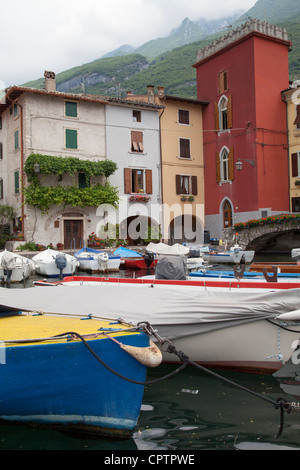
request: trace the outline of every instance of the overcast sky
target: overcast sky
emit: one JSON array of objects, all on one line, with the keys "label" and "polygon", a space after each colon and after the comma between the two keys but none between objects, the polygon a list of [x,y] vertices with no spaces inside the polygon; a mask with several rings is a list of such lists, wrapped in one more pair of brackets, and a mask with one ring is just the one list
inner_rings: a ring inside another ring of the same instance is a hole
[{"label": "overcast sky", "polygon": [[215,19],[225,16],[229,16],[239,10],[249,10],[258,0],[186,0],[16,0],[12,3],[6,0],[2,0],[0,21],[0,90],[8,86],[21,84],[27,81],[42,77],[45,69],[58,73],[78,65],[89,62],[125,44],[137,47],[150,40],[160,37],[165,37],[187,17],[192,21],[200,18]]}]

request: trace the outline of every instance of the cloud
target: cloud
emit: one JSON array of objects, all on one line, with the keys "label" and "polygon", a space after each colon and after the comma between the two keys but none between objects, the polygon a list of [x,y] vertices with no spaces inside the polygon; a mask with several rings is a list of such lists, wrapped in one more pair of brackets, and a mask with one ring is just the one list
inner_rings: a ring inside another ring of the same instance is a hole
[{"label": "cloud", "polygon": [[[0,82],[8,86],[42,77],[44,70],[52,70],[57,73],[93,60],[125,44],[137,47],[150,40],[167,36],[173,28],[179,26],[185,17],[195,20],[200,18],[211,19],[230,15],[241,8],[241,0],[213,0],[207,2],[196,0],[130,0],[54,0],[48,2],[41,0],[15,0],[13,21],[2,20],[0,30],[0,41],[3,46],[0,51]],[[243,0],[243,9],[248,9],[255,4],[256,0]],[[2,18],[7,18],[2,4]],[[12,12],[9,4],[7,9]]]}]

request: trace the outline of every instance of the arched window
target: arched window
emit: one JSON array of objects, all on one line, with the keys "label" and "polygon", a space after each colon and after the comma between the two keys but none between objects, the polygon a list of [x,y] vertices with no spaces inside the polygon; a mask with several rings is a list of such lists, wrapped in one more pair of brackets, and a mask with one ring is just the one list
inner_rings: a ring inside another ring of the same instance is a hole
[{"label": "arched window", "polygon": [[221,180],[224,181],[228,181],[229,179],[229,152],[227,148],[223,148],[220,155],[220,162],[221,176]]},{"label": "arched window", "polygon": [[228,101],[226,97],[222,97],[220,101],[219,102],[219,119],[220,131],[223,131],[228,129],[228,120],[227,109]]},{"label": "arched window", "polygon": [[229,201],[227,200],[226,199],[223,205],[223,222],[224,228],[227,228],[232,226],[232,207]]}]

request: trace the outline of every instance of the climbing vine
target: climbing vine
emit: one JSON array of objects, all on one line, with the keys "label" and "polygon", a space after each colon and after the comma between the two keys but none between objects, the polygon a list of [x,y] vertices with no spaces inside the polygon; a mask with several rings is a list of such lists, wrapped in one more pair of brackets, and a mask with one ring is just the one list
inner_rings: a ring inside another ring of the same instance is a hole
[{"label": "climbing vine", "polygon": [[[64,173],[74,174],[81,172],[88,176],[103,176],[108,177],[115,171],[117,167],[115,163],[109,160],[94,162],[87,161],[72,157],[54,157],[45,155],[31,154],[26,161],[24,169],[30,184],[24,189],[25,203],[36,207],[46,214],[52,205],[57,205],[79,207],[97,206],[104,203],[116,206],[118,201],[118,189],[107,182],[103,184],[100,183],[81,188],[76,185],[71,185],[65,186],[57,184],[56,186],[44,186],[39,182],[38,174],[58,174],[61,178]],[[35,172],[34,164],[39,164],[39,173]]]},{"label": "climbing vine", "polygon": [[65,173],[72,174],[82,172],[89,176],[103,176],[108,177],[116,171],[117,167],[116,163],[110,160],[96,161],[83,160],[75,157],[52,156],[39,154],[31,154],[26,160],[24,167],[24,170],[28,177],[28,181],[37,181],[38,174],[35,170],[35,165],[39,165],[39,174],[56,174],[61,176]]}]

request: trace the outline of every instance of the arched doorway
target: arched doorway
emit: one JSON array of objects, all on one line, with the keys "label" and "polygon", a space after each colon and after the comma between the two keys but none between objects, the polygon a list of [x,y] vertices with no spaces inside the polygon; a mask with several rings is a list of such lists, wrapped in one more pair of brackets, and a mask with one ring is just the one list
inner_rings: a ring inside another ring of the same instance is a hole
[{"label": "arched doorway", "polygon": [[147,244],[150,239],[158,243],[160,239],[160,234],[159,225],[150,217],[143,216],[139,215],[135,215],[129,217],[120,224],[120,238],[127,239],[128,245],[132,245]]},{"label": "arched doorway", "polygon": [[224,228],[228,228],[232,226],[232,207],[230,202],[228,201],[230,200],[225,200],[223,206],[223,226]]},{"label": "arched doorway", "polygon": [[202,223],[200,219],[193,215],[189,214],[185,214],[175,217],[171,222],[169,228],[169,239],[171,244],[176,243],[181,243],[185,242],[202,244],[204,236],[204,228]]}]

